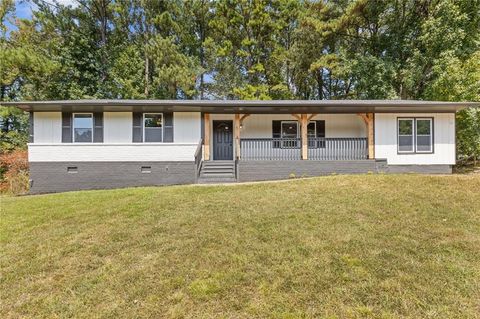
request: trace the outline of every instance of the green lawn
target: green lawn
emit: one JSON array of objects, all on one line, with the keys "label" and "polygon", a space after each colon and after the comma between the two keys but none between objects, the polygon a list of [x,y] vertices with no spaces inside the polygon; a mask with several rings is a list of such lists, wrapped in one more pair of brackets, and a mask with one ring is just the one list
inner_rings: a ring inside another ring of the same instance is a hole
[{"label": "green lawn", "polygon": [[363,175],[359,176],[335,176],[283,182],[228,186],[185,186],[82,192],[35,196],[1,198],[0,243],[0,317],[93,317],[252,318],[478,318],[480,314],[480,176]]}]

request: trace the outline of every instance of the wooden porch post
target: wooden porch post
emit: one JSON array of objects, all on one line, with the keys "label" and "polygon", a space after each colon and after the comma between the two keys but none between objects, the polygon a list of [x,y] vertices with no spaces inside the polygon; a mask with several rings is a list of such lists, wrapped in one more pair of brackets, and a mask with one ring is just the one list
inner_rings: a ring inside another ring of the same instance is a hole
[{"label": "wooden porch post", "polygon": [[206,161],[210,160],[210,129],[211,125],[210,120],[210,114],[208,113],[204,113],[204,160]]},{"label": "wooden porch post", "polygon": [[375,147],[374,134],[374,113],[362,113],[358,114],[364,121],[366,125],[367,129],[368,145],[368,158],[370,159],[374,159],[375,157],[374,151]]},{"label": "wooden porch post", "polygon": [[307,127],[308,121],[307,114],[301,114],[301,138],[302,154],[302,158],[303,160],[307,160],[308,158],[308,144]]},{"label": "wooden porch post", "polygon": [[368,158],[370,159],[374,159],[375,157],[375,152],[374,129],[374,113],[369,113],[367,114],[368,122],[367,126],[368,132]]},{"label": "wooden porch post", "polygon": [[235,155],[236,159],[240,159],[240,114],[235,114],[234,121],[234,129],[235,149]]}]

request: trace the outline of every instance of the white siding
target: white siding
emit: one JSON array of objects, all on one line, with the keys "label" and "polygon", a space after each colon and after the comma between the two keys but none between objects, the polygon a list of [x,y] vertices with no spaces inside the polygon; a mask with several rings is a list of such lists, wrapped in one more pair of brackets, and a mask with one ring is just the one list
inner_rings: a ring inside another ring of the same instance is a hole
[{"label": "white siding", "polygon": [[62,117],[61,112],[34,112],[34,143],[60,143],[62,136]]},{"label": "white siding", "polygon": [[[320,120],[325,120],[325,131],[327,138],[342,137],[366,137],[366,130],[364,122],[358,115],[352,114],[322,114],[314,117],[311,121]],[[246,118],[243,123],[243,128],[241,133],[241,137],[248,138],[272,138],[272,121],[275,120],[295,121],[296,119],[290,115],[270,115],[256,114]]]},{"label": "white siding", "polygon": [[174,124],[174,143],[198,143],[201,137],[201,112],[175,112],[173,116]]},{"label": "white siding", "polygon": [[[387,159],[389,165],[416,165],[439,164],[451,165],[455,164],[455,114],[381,114],[377,113],[375,116],[375,157],[378,159]],[[434,154],[397,154],[397,117],[434,117]]]},{"label": "white siding", "polygon": [[104,143],[132,143],[132,112],[104,112]]},{"label": "white siding", "polygon": [[48,144],[29,144],[29,162],[39,162],[92,161],[97,162],[112,161],[116,162],[129,161],[193,161],[197,144],[160,144],[147,143],[115,144],[74,144],[67,143],[58,145]]}]

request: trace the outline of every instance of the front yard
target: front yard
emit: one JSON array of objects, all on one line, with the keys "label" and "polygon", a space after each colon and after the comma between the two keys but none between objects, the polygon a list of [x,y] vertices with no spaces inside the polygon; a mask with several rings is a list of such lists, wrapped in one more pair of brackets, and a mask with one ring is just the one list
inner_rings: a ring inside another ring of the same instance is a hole
[{"label": "front yard", "polygon": [[477,318],[480,314],[480,176],[359,175],[355,176],[334,176],[283,182],[228,186],[184,186],[83,192],[21,197],[1,197],[0,242],[0,317],[86,317],[132,318],[136,317],[209,318],[213,317],[256,318]]}]

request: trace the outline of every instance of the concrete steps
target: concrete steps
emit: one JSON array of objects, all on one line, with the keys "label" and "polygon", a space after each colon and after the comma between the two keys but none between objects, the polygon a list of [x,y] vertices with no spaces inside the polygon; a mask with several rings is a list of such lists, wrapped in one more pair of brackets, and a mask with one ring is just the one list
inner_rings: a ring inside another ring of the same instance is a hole
[{"label": "concrete steps", "polygon": [[202,165],[198,182],[202,184],[209,183],[227,183],[236,181],[235,176],[235,161],[205,161]]}]

